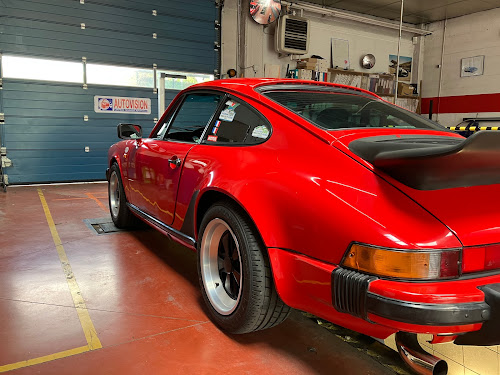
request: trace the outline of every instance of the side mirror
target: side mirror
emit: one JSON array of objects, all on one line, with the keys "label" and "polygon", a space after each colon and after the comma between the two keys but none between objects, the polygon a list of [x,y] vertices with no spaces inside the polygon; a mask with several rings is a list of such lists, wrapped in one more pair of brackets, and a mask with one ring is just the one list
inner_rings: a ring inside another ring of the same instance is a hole
[{"label": "side mirror", "polygon": [[120,123],[117,127],[117,131],[119,139],[138,139],[142,138],[142,129],[140,125],[130,124],[124,123]]}]

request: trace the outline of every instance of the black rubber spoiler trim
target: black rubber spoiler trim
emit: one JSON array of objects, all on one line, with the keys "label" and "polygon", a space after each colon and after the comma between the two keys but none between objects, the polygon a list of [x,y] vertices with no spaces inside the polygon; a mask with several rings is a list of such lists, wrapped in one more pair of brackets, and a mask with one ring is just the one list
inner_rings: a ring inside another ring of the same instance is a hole
[{"label": "black rubber spoiler trim", "polygon": [[481,131],[466,139],[447,136],[413,135],[400,135],[369,137],[356,140],[349,144],[349,148],[352,152],[375,166],[397,180],[415,189],[422,190],[436,190],[441,189],[496,184],[500,184],[500,132],[490,131]]}]

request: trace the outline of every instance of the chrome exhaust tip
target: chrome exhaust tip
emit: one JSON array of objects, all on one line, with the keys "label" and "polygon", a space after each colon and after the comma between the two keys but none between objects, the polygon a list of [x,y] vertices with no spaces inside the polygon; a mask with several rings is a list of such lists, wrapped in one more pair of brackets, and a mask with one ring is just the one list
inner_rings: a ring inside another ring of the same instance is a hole
[{"label": "chrome exhaust tip", "polygon": [[447,375],[448,371],[448,366],[446,361],[428,353],[421,347],[417,339],[417,335],[415,334],[404,332],[397,332],[395,338],[397,348],[401,357],[409,367],[419,374],[424,375]]}]

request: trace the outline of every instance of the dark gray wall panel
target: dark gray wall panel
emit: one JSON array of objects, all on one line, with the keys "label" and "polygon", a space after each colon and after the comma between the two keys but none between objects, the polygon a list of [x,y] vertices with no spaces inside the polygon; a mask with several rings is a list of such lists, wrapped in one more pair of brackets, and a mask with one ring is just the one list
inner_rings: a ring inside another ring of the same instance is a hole
[{"label": "dark gray wall panel", "polygon": [[[218,32],[214,26],[219,14],[214,0],[85,0],[83,4],[76,0],[0,0],[0,53],[7,54],[79,61],[85,56],[88,63],[98,63],[142,67],[150,70],[155,63],[158,69],[212,74],[218,65],[218,51],[214,51],[214,42],[218,40]],[[0,130],[13,167],[7,169],[10,183],[25,183],[59,181],[75,181],[103,179],[107,161],[107,151],[110,145],[117,141],[116,126],[120,121],[141,124],[146,135],[152,130],[157,112],[157,97],[151,89],[90,85],[86,91],[78,84],[3,79],[3,88],[0,92],[0,112],[5,112],[6,123]],[[150,98],[152,102],[152,115],[139,115],[94,113],[94,95]],[[166,105],[170,102],[177,92],[167,91]],[[83,151],[87,145],[91,152]],[[83,121],[86,114],[90,120]]]},{"label": "dark gray wall panel", "polygon": [[[203,49],[198,49],[196,53],[192,54],[184,53],[178,53],[168,56],[168,59],[159,59],[155,51],[159,48],[151,49],[145,49],[145,46],[141,44],[136,44],[132,41],[128,42],[129,49],[113,46],[108,47],[102,46],[96,46],[91,43],[82,42],[47,40],[37,37],[22,37],[23,45],[17,44],[16,41],[20,39],[18,36],[6,35],[0,35],[0,45],[2,45],[5,54],[24,54],[32,56],[40,56],[70,58],[76,60],[86,56],[88,63],[111,63],[119,65],[129,65],[142,66],[145,61],[149,61],[148,68],[156,63],[160,69],[165,69],[181,71],[199,72],[203,73],[207,66],[206,55],[203,55]],[[102,60],[93,56],[106,54],[112,52],[114,61],[106,60]],[[134,54],[140,54],[141,56],[128,54],[132,49]],[[208,60],[209,66],[213,65]],[[213,70],[206,73],[213,73]]]},{"label": "dark gray wall panel", "polygon": [[[3,102],[6,115],[5,128],[5,143],[8,148],[8,154],[13,163],[13,167],[7,169],[10,183],[23,183],[65,181],[102,180],[107,164],[107,151],[110,145],[118,141],[116,127],[119,122],[129,122],[139,124],[143,127],[144,134],[148,135],[154,126],[154,119],[157,115],[157,98],[151,89],[140,89],[104,86],[93,86],[85,91],[80,85],[60,84],[4,79]],[[94,95],[108,95],[151,98],[152,104],[152,115],[139,115],[94,113]],[[167,91],[166,99],[167,105],[175,96],[178,91]],[[86,146],[91,149],[87,154],[84,150]],[[90,120],[83,121],[86,114]]]},{"label": "dark gray wall panel", "polygon": [[[0,51],[4,53],[38,56],[55,57],[78,60],[85,56],[89,62],[98,62],[125,65],[130,64],[147,67],[157,64],[160,69],[178,70],[212,74],[217,67],[218,52],[214,50],[214,42],[218,40],[214,24],[219,16],[214,1],[206,0],[151,2],[134,2],[121,0],[107,1],[85,1],[84,5],[74,0],[2,0],[2,16],[0,20]],[[153,8],[157,12],[157,16],[152,15]],[[81,23],[85,24],[85,29],[81,29]]]}]

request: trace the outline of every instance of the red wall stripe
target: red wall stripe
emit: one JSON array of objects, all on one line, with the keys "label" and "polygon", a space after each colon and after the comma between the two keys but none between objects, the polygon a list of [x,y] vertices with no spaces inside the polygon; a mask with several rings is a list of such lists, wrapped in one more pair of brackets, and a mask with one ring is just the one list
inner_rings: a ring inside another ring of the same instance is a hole
[{"label": "red wall stripe", "polygon": [[422,114],[429,114],[430,101],[433,100],[433,113],[467,113],[490,112],[500,112],[500,93],[496,93],[492,94],[469,95],[459,96],[452,96],[437,98],[422,98]]}]

